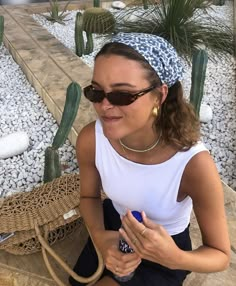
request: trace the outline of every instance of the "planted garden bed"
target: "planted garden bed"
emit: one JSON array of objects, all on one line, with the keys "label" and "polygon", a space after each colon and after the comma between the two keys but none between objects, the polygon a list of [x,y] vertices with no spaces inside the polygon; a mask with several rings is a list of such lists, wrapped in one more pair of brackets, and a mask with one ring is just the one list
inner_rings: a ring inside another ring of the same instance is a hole
[{"label": "planted garden bed", "polygon": [[[203,138],[207,146],[211,152],[215,160],[222,179],[231,187],[235,188],[235,161],[236,153],[235,138],[236,122],[234,109],[235,107],[235,89],[234,74],[235,63],[232,57],[228,62],[209,62],[208,65],[205,91],[203,102],[210,105],[213,110],[213,120],[208,123],[203,123],[202,128]],[[1,190],[6,195],[11,190],[19,191],[32,188],[35,185],[41,182],[43,173],[43,155],[45,149],[50,143],[57,127],[56,123],[44,105],[45,112],[41,106],[42,101],[26,80],[22,80],[29,86],[29,90],[24,88],[22,93],[20,86],[15,88],[13,83],[12,89],[6,91],[1,81],[0,85],[2,100],[8,97],[8,104],[11,105],[17,95],[20,95],[17,105],[19,110],[24,97],[28,103],[27,94],[34,99],[34,103],[28,105],[34,107],[32,111],[27,110],[28,115],[36,117],[36,123],[30,127],[24,127],[25,132],[31,130],[31,141],[29,149],[24,154],[8,159],[0,160],[0,168],[2,177]],[[70,55],[69,60],[75,57],[70,54],[75,52],[73,31],[76,9],[67,16],[69,20],[65,26],[56,23],[52,24],[45,22],[46,28],[63,42],[71,51],[71,53],[61,48],[60,47],[61,55]],[[82,80],[81,86],[85,86],[90,81],[91,73],[91,69],[87,69],[78,59],[72,69],[73,79],[77,81]],[[28,116],[21,111],[17,113],[15,108],[14,114],[17,114],[15,121],[13,120],[14,116],[9,116],[5,121],[1,116],[1,133],[5,134],[18,126],[23,127],[21,115]],[[217,7],[215,10],[216,15],[221,15],[232,24],[233,22],[232,7],[232,1],[226,1],[226,5]],[[75,153],[73,148],[67,140],[67,144],[63,147],[67,153],[67,149],[71,149],[71,155],[66,158],[62,158],[66,165],[72,165],[66,170],[70,172],[78,171],[76,164]],[[190,86],[190,69],[186,66],[187,69],[184,80],[184,86],[187,96]],[[42,141],[41,146],[34,142],[32,135],[35,131],[37,135],[42,133],[47,134],[45,139],[40,138],[38,144]],[[31,158],[32,163],[28,165],[26,169],[22,166],[26,163],[25,157],[37,152],[41,154]],[[86,56],[82,58],[88,65],[92,66],[92,56]],[[52,57],[55,61],[59,62],[60,54],[55,52]],[[89,71],[86,78],[77,72],[81,69],[84,71]],[[89,109],[83,107],[78,113],[90,113]],[[34,24],[32,18],[31,28],[38,31],[40,28]],[[2,59],[7,52],[3,47],[0,52]],[[22,172],[26,180],[18,184]],[[4,131],[2,121],[6,123],[8,131]],[[43,130],[44,124],[49,126],[49,134],[46,130]],[[51,36],[46,36],[48,41],[55,43]],[[38,34],[34,33],[32,37],[39,38]],[[49,119],[43,117],[46,112]],[[23,54],[23,48],[18,52]],[[21,74],[20,78],[24,78],[24,74]],[[68,81],[64,85],[66,90]],[[40,106],[37,112],[34,109]],[[38,164],[38,169],[33,168]],[[12,185],[8,185],[9,182],[12,181]],[[53,79],[53,74],[50,74],[51,78]],[[40,45],[43,42],[41,37]],[[8,110],[6,106],[3,110]],[[6,80],[7,85],[10,81]],[[17,69],[15,65],[13,69]],[[29,173],[34,170],[36,172]],[[32,179],[34,174],[35,179]],[[7,62],[12,61],[8,59]],[[20,167],[13,167],[17,165]]]}]

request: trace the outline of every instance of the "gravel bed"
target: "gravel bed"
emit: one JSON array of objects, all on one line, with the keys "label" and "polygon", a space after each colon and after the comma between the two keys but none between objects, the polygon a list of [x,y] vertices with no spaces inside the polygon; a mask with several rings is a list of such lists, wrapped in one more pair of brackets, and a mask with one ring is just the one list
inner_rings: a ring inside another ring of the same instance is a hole
[{"label": "gravel bed", "polygon": [[[25,190],[28,191],[42,182],[44,162],[44,152],[46,147],[51,144],[54,135],[58,127],[55,121],[40,97],[29,83],[20,68],[14,61],[3,45],[0,49],[0,110],[1,114],[0,123],[0,132],[1,136],[20,130],[27,132],[30,137],[30,146],[23,154],[7,159],[0,159],[0,197],[8,195],[14,192]],[[215,161],[222,180],[235,190],[236,188],[236,144],[235,140],[236,136],[236,126],[235,107],[236,103],[235,94],[235,62],[233,57],[228,60],[222,60],[218,62],[208,62],[207,73],[203,103],[210,105],[213,111],[213,119],[207,123],[202,123],[201,127],[203,140],[210,151]],[[56,23],[52,24],[39,15],[33,15],[33,18],[44,27],[68,48],[75,52],[74,37],[74,26],[75,16],[77,11],[70,11],[65,26]],[[60,150],[61,160],[65,169],[62,173],[67,173],[78,172],[74,148],[67,139],[65,144]],[[215,6],[215,11],[210,11],[216,16],[225,20],[229,25],[233,26],[233,1],[226,1],[225,6]],[[95,41],[95,47],[94,52],[90,55],[81,57],[87,65],[93,67],[93,58],[97,51],[105,40],[99,37]],[[186,72],[183,81],[185,93],[188,97],[191,81],[191,69],[186,65]]]},{"label": "gravel bed", "polygon": [[[0,135],[3,136],[18,131],[24,131],[28,134],[30,143],[28,149],[20,155],[5,159],[0,159],[0,197],[6,196],[18,191],[30,191],[34,186],[38,185],[42,182],[44,165],[44,152],[47,146],[51,145],[53,139],[58,127],[56,122],[40,97],[29,83],[19,66],[15,62],[3,44],[0,48]],[[78,171],[75,156],[75,149],[67,139],[65,143],[59,150],[61,161],[63,165],[63,173],[72,173]]]}]

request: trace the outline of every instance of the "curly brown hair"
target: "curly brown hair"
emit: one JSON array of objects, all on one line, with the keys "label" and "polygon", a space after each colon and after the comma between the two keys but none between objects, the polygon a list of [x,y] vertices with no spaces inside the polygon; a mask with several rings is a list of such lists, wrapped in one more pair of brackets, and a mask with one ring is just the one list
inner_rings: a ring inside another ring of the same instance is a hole
[{"label": "curly brown hair", "polygon": [[[168,88],[168,93],[166,98],[159,110],[159,115],[154,123],[157,130],[162,130],[162,137],[165,143],[172,145],[179,150],[187,150],[198,142],[200,138],[200,123],[198,118],[196,115],[192,105],[184,98],[183,91],[181,83],[178,80],[174,85]],[[112,42],[104,45],[94,59],[102,55],[117,55],[125,57],[125,58],[139,62],[146,72],[147,74],[147,79],[151,85],[161,86],[162,83],[156,72],[145,58],[134,49],[122,43]],[[159,91],[157,95],[162,96]]]}]

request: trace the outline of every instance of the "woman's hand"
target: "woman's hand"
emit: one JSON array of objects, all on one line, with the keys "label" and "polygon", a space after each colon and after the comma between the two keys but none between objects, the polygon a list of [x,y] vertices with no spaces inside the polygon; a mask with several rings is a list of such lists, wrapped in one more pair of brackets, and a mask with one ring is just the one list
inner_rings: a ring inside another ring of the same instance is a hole
[{"label": "woman's hand", "polygon": [[134,250],[137,255],[144,259],[158,263],[171,269],[178,269],[178,262],[180,262],[182,250],[178,248],[171,236],[167,232],[162,226],[154,223],[154,222],[147,218],[144,212],[142,212],[143,223],[138,222],[132,215],[131,211],[128,211],[126,215],[122,219],[122,224],[123,228],[119,230],[121,234],[127,242]]},{"label": "woman's hand", "polygon": [[115,231],[106,231],[106,230],[100,232],[96,234],[96,238],[97,246],[101,253],[106,267],[108,269],[116,275],[119,276],[125,276],[132,272],[137,268],[141,261],[141,259],[137,253],[123,253],[118,249],[120,235],[119,232]]}]

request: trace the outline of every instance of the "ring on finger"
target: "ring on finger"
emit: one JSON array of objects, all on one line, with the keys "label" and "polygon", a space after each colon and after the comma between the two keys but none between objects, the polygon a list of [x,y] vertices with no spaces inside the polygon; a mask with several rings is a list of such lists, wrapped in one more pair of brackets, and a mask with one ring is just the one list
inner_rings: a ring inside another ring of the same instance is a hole
[{"label": "ring on finger", "polygon": [[140,235],[144,236],[144,234],[146,231],[146,227],[144,227],[144,228],[140,233]]},{"label": "ring on finger", "polygon": [[134,238],[132,241],[133,244],[135,245],[137,242],[137,238]]}]

